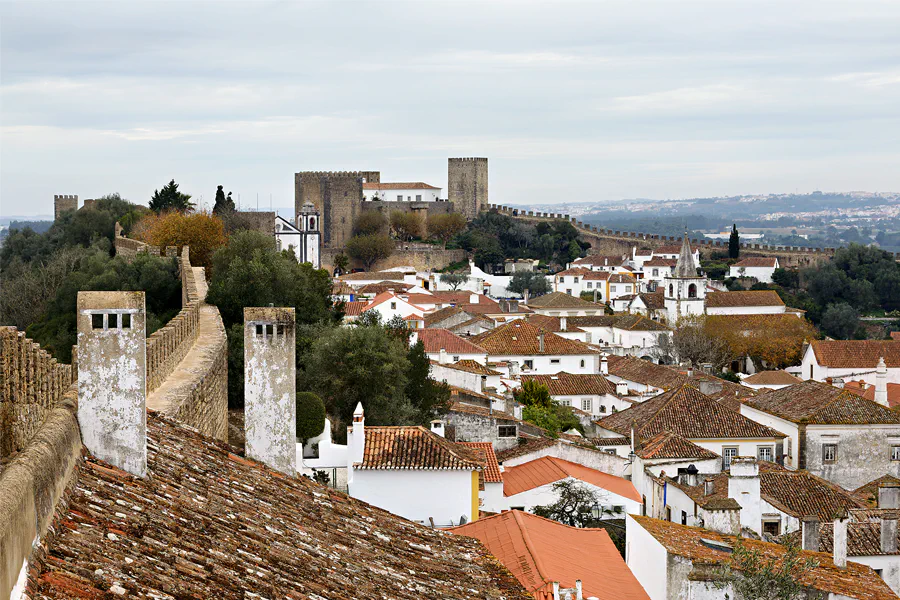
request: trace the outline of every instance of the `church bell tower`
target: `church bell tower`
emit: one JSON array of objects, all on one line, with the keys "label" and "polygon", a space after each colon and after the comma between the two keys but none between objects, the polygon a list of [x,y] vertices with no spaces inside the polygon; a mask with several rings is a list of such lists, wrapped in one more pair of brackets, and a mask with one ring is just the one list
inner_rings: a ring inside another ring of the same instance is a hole
[{"label": "church bell tower", "polygon": [[310,262],[316,269],[320,268],[320,251],[321,245],[320,222],[320,216],[318,211],[311,202],[305,202],[302,207],[300,213],[297,217],[297,228],[301,231],[300,262]]}]

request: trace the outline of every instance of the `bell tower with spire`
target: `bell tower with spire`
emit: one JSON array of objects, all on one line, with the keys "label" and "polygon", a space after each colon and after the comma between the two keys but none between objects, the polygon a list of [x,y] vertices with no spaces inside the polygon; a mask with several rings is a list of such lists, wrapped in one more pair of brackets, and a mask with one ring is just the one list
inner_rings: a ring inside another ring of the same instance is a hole
[{"label": "bell tower with spire", "polygon": [[312,264],[315,269],[320,268],[320,260],[321,236],[319,226],[320,220],[318,211],[312,203],[307,201],[303,205],[300,212],[297,216],[297,228],[301,233],[300,237],[301,239],[299,256],[300,262],[308,262]]},{"label": "bell tower with spire", "polygon": [[707,278],[698,274],[698,265],[694,262],[693,252],[688,239],[686,231],[679,256],[673,273],[664,278],[664,300],[668,324],[675,324],[680,318],[704,314]]}]

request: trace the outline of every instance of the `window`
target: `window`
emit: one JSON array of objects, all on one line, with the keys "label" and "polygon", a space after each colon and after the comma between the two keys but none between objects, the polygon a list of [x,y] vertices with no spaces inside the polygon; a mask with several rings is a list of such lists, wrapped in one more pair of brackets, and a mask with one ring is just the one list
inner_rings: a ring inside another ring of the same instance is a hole
[{"label": "window", "polygon": [[615,285],[611,285],[610,288],[610,293],[615,293],[616,291],[616,287]]},{"label": "window", "polygon": [[691,298],[696,298],[697,296],[697,288],[696,284],[691,284],[689,285],[688,290],[688,297]]},{"label": "window", "polygon": [[672,521],[672,512],[671,507],[667,506],[665,511],[666,513],[666,520],[670,522]]},{"label": "window", "polygon": [[278,326],[277,324],[277,335],[280,336],[284,336],[284,326],[283,324],[279,324]]},{"label": "window", "polygon": [[589,281],[588,283],[587,281],[587,289],[592,289],[593,283]]},{"label": "window", "polygon": [[123,329],[127,329],[131,328],[131,314],[126,313],[122,315],[122,327]]},{"label": "window", "polygon": [[837,455],[837,444],[823,444],[822,450],[823,462],[826,463],[835,463]]},{"label": "window", "polygon": [[108,324],[108,329],[118,329],[118,314],[114,313],[107,314]]},{"label": "window", "polygon": [[255,328],[257,332],[255,332],[257,337],[262,337],[263,335],[263,325],[259,324],[257,324]]},{"label": "window", "polygon": [[524,512],[525,512],[525,507],[523,506],[514,506],[509,508],[512,510],[518,510]]},{"label": "window", "polygon": [[653,270],[652,268],[652,276],[654,277],[658,277],[659,275],[659,269],[654,268]]},{"label": "window", "polygon": [[460,356],[453,356],[453,362],[459,362],[460,358]]},{"label": "window", "polygon": [[397,306],[396,302],[391,302],[390,305],[391,310],[396,310]]},{"label": "window", "polygon": [[586,399],[582,399],[581,407],[583,411],[590,412],[592,408],[592,400],[589,398],[584,398]]},{"label": "window", "polygon": [[572,289],[566,289],[566,293],[569,295],[572,295]]},{"label": "window", "polygon": [[265,327],[265,332],[268,337],[272,337],[273,335],[273,325],[271,324],[266,324]]},{"label": "window", "polygon": [[774,536],[779,536],[781,533],[781,527],[780,519],[764,519],[762,525],[763,529],[763,533],[768,534]]},{"label": "window", "polygon": [[892,446],[891,449],[891,461],[900,461],[900,446]]},{"label": "window", "polygon": [[578,277],[574,277],[573,279],[573,283],[576,284],[579,282],[579,278]]},{"label": "window", "polygon": [[560,363],[560,359],[550,359],[550,364],[553,365],[559,365]]},{"label": "window", "polygon": [[397,195],[397,201],[403,201],[403,195]]},{"label": "window", "polygon": [[670,284],[669,287],[669,296],[672,297],[674,296],[674,289],[673,284]]},{"label": "window", "polygon": [[647,512],[647,501],[646,496],[642,496],[642,500],[641,513],[642,516],[646,516]]},{"label": "window", "polygon": [[631,287],[630,285],[626,285],[625,287],[625,291],[626,293],[630,293],[631,291]]},{"label": "window", "polygon": [[810,366],[809,379],[813,379],[813,365],[811,364]]},{"label": "window", "polygon": [[560,399],[556,402],[561,406],[571,406],[571,400],[569,399]]},{"label": "window", "polygon": [[100,313],[95,313],[91,315],[92,329],[103,329],[104,325],[104,314]]},{"label": "window", "polygon": [[581,361],[580,359],[580,368],[584,368],[585,366],[585,362],[583,358]]},{"label": "window", "polygon": [[502,425],[498,427],[498,437],[503,438],[513,438],[517,437],[517,427],[514,425]]},{"label": "window", "polygon": [[528,359],[530,360],[524,360],[524,367],[528,369],[533,369],[533,360]]},{"label": "window", "polygon": [[773,446],[759,446],[757,452],[757,456],[758,460],[772,462],[773,458]]},{"label": "window", "polygon": [[681,513],[681,524],[683,525],[687,525],[687,515],[686,511],[682,510]]},{"label": "window", "polygon": [[738,447],[723,447],[723,453],[722,451],[723,461],[723,469],[727,469],[730,468],[730,463],[732,458],[736,457],[738,453]]},{"label": "window", "polygon": [[417,194],[416,196],[416,200],[417,202],[421,202],[422,200],[422,196],[421,194]]},{"label": "window", "polygon": [[789,437],[786,440],[786,454],[788,457],[792,457],[792,439],[793,438]]}]

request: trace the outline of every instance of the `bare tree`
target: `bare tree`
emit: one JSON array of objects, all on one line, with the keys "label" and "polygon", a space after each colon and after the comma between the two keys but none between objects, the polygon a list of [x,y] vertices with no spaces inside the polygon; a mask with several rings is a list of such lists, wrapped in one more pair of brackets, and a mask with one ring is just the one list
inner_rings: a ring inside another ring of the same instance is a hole
[{"label": "bare tree", "polygon": [[716,369],[720,369],[733,359],[733,354],[728,343],[721,338],[710,335],[705,329],[705,317],[685,317],[679,321],[672,336],[672,340],[675,352],[680,362],[687,362],[695,366],[705,363],[709,363]]}]

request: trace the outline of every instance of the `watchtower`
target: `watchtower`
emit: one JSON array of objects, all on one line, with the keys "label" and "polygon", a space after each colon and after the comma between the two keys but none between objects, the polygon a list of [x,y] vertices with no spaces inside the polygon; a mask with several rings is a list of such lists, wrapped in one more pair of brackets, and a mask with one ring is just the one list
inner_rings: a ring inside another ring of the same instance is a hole
[{"label": "watchtower", "polygon": [[304,204],[310,202],[321,214],[321,229],[323,242],[326,247],[341,248],[352,235],[353,222],[361,211],[364,196],[362,187],[365,182],[380,183],[380,171],[344,171],[342,172],[303,172],[295,173],[295,219],[301,212]]},{"label": "watchtower", "polygon": [[453,205],[455,211],[461,213],[469,220],[476,218],[480,212],[482,207],[488,205],[488,158],[448,158],[448,199]]},{"label": "watchtower", "polygon": [[58,220],[62,213],[66,211],[78,209],[78,195],[54,195],[54,220]]}]

